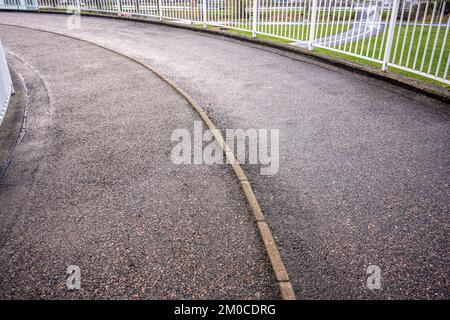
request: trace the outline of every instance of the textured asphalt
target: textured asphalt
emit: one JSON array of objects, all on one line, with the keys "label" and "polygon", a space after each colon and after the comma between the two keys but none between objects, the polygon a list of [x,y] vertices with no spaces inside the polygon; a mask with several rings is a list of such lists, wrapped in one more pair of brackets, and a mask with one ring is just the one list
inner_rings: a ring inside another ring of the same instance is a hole
[{"label": "textured asphalt", "polygon": [[[194,120],[201,121],[189,104],[172,88],[148,70],[126,58],[84,42],[43,32],[0,26],[0,36],[4,45],[11,52],[8,56],[13,68],[24,77],[27,90],[27,112],[26,129],[9,168],[0,182],[0,298],[37,298],[210,299],[265,299],[278,297],[270,266],[247,205],[233,172],[227,166],[177,166],[171,162],[171,132],[178,128],[192,129]],[[69,264],[81,267],[82,290],[70,292],[66,288],[66,269]]]},{"label": "textured asphalt", "polygon": [[[303,58],[299,61],[281,55],[276,51],[208,35],[162,26],[100,18],[83,17],[80,30],[67,30],[65,16],[32,14],[0,13],[0,22],[17,24],[69,34],[93,41],[145,61],[174,80],[206,108],[219,128],[280,128],[280,172],[272,177],[260,176],[258,166],[244,166],[272,229],[298,297],[302,299],[327,298],[428,298],[450,298],[449,268],[450,156],[450,110],[448,105],[397,87]],[[380,266],[382,273],[382,289],[371,291],[366,287],[366,268],[371,264]]]}]

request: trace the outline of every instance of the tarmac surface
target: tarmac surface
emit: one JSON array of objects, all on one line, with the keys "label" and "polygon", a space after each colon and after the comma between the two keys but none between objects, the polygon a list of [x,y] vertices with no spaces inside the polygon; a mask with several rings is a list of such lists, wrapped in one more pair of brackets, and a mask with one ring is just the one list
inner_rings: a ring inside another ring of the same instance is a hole
[{"label": "tarmac surface", "polygon": [[[170,139],[173,130],[180,128],[191,129],[194,121],[201,121],[189,104],[171,87],[148,70],[131,60],[84,42],[44,32],[1,26],[0,36],[9,53],[8,58],[13,69],[23,77],[27,96],[25,131],[8,169],[0,182],[0,295],[2,299],[72,298],[133,299],[266,299],[279,297],[271,269],[248,207],[233,172],[226,166],[178,166],[171,162],[172,143]],[[68,291],[66,287],[66,269],[70,264],[81,267],[81,290]]]},{"label": "tarmac surface", "polygon": [[[275,176],[261,176],[259,165],[244,166],[278,244],[298,298],[303,299],[450,298],[449,270],[450,194],[450,110],[448,105],[409,91],[304,58],[299,61],[281,55],[278,51],[227,39],[164,26],[103,18],[85,17],[81,18],[81,29],[67,29],[65,15],[9,13],[0,12],[0,23],[10,23],[73,35],[130,55],[149,64],[172,79],[203,106],[220,129],[233,128],[280,129],[280,170]],[[250,239],[244,243],[233,234],[227,239],[241,245],[252,244],[248,249],[260,259],[253,263],[265,270],[261,248],[255,245],[255,233],[247,221],[246,226]],[[380,290],[369,290],[366,285],[368,265],[379,265],[382,277]],[[244,205],[237,189],[216,191],[218,196],[235,200],[236,212],[229,215],[236,217]],[[27,51],[27,38],[21,38],[2,25],[0,34]],[[197,174],[188,174],[191,170],[208,171],[208,166],[177,168],[186,173],[186,181],[199,178]],[[179,117],[180,126],[193,127],[185,111],[181,114],[174,111]],[[174,204],[167,198],[157,201],[170,212]],[[193,183],[189,190],[198,194],[210,194],[199,189],[199,183]],[[115,207],[123,204],[127,193],[120,193],[121,199],[116,199]],[[59,42],[52,47],[68,52]],[[232,177],[222,168],[223,177]],[[67,146],[67,153],[78,153],[72,149]],[[52,207],[55,200],[49,199],[48,206]],[[62,182],[54,188],[64,189]],[[48,68],[57,68],[48,61]],[[102,131],[111,126],[104,123]],[[269,298],[270,289],[263,290]],[[203,176],[205,185],[210,177]],[[90,61],[96,56],[90,51]],[[92,120],[92,127],[100,123]],[[186,196],[179,193],[180,201]],[[55,234],[48,231],[47,238]],[[43,170],[40,179],[47,175]]]}]

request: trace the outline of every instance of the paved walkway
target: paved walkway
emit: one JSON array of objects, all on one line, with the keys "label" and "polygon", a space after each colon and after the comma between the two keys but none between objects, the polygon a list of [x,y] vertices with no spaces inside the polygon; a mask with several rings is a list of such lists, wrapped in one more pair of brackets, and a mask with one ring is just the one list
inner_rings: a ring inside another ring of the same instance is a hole
[{"label": "paved walkway", "polygon": [[[274,298],[279,296],[262,245],[236,178],[227,166],[177,166],[171,163],[171,132],[178,128],[192,129],[194,119],[200,121],[190,105],[174,90],[145,68],[118,55],[84,42],[42,32],[1,26],[0,35],[6,48],[15,55],[8,55],[14,69],[24,77],[28,92],[28,103],[26,131],[6,174],[0,181],[0,298],[143,298],[147,299]],[[79,265],[82,273],[82,291],[66,291],[67,265]]]},{"label": "paved walkway", "polygon": [[[274,177],[260,176],[258,166],[245,167],[272,228],[299,298],[449,298],[448,264],[450,193],[450,111],[447,105],[390,85],[305,59],[298,61],[280,55],[275,51],[224,39],[169,27],[99,18],[82,18],[81,30],[67,30],[65,16],[32,14],[0,13],[0,22],[17,24],[74,35],[129,54],[150,64],[173,79],[208,110],[217,126],[221,128],[280,128],[280,172]],[[366,267],[373,264],[382,269],[382,291],[369,291],[366,286]],[[26,48],[26,41],[15,37],[16,41]]]}]

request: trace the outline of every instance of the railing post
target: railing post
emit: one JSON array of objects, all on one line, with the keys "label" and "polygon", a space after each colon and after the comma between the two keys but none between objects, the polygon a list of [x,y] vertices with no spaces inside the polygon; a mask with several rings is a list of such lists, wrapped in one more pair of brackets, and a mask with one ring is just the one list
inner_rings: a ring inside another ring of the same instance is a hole
[{"label": "railing post", "polygon": [[202,0],[202,13],[203,23],[203,27],[206,27],[207,25],[207,8],[206,1],[208,0]]},{"label": "railing post", "polygon": [[163,14],[162,9],[162,0],[158,0],[158,6],[159,16],[159,20],[162,21]]},{"label": "railing post", "polygon": [[122,1],[121,0],[117,0],[118,6],[118,13],[122,12]]},{"label": "railing post", "polygon": [[400,0],[394,0],[390,20],[387,38],[382,66],[382,71],[386,71],[388,67],[389,62],[391,53],[395,30],[397,18],[399,7]]},{"label": "railing post", "polygon": [[317,1],[319,0],[312,0],[312,8],[310,26],[309,43],[308,48],[309,50],[313,50],[313,46],[315,34],[316,21],[317,9]]},{"label": "railing post", "polygon": [[258,14],[259,9],[259,5],[258,1],[260,0],[253,0],[253,13],[252,30],[252,37],[256,37],[257,27],[259,14]]}]

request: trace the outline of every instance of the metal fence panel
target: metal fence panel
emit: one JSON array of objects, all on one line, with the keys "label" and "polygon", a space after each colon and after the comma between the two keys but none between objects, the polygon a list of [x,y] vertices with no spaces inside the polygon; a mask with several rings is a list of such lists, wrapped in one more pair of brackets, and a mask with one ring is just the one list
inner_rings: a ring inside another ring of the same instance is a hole
[{"label": "metal fence panel", "polygon": [[13,90],[13,86],[8,66],[6,60],[2,43],[0,42],[0,125],[4,118]]},{"label": "metal fence panel", "polygon": [[38,9],[38,5],[37,0],[0,0],[0,7],[1,9],[20,10],[36,10]]}]

